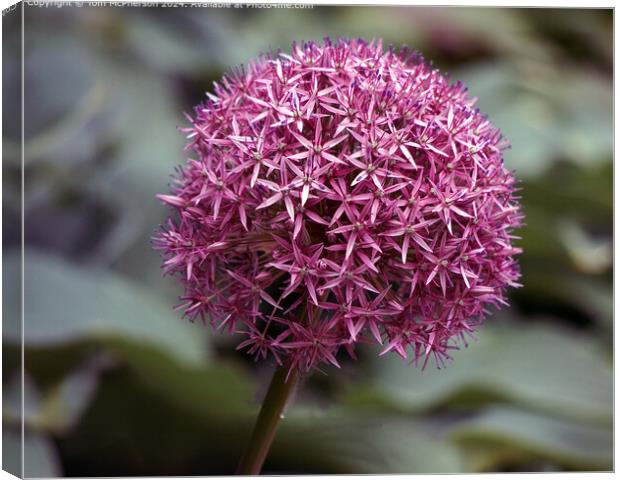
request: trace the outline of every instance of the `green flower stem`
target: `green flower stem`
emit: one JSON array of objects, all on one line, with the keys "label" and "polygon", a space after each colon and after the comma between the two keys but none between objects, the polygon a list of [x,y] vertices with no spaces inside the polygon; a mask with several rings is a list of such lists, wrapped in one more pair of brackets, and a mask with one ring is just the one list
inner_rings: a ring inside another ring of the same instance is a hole
[{"label": "green flower stem", "polygon": [[279,367],[275,372],[264,400],[247,449],[237,469],[237,475],[259,475],[270,448],[285,407],[291,396],[297,383],[298,373],[294,370],[289,373],[287,368]]}]

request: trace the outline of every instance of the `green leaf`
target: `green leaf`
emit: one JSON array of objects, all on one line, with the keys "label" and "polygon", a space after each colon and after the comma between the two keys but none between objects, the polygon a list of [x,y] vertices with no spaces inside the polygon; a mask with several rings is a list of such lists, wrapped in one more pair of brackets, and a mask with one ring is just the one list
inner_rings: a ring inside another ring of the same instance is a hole
[{"label": "green leaf", "polygon": [[[61,476],[60,462],[55,447],[42,426],[41,417],[41,408],[44,402],[36,385],[28,374],[14,376],[5,386],[5,394],[3,405],[2,449],[3,459],[3,469],[17,476],[22,477],[22,464],[24,469],[23,478],[42,477],[48,478]],[[23,451],[22,448],[22,420],[24,424]],[[22,411],[22,396],[24,409]]]},{"label": "green leaf", "polygon": [[605,327],[608,334],[607,339],[611,347],[613,340],[611,329],[613,323],[613,306],[614,300],[613,287],[606,282],[595,279],[579,277],[573,277],[566,280],[566,289],[572,297],[574,302],[579,305],[585,310],[603,326]]},{"label": "green leaf", "polygon": [[41,405],[39,413],[40,417],[39,422],[40,428],[60,434],[73,427],[77,422],[94,397],[99,379],[99,372],[96,362],[92,361],[77,367],[49,392],[45,396]]},{"label": "green leaf", "polygon": [[[239,438],[251,427],[249,422],[243,427],[239,425],[238,417],[225,408],[228,403],[238,404],[240,399],[228,394],[227,384],[216,384],[213,376],[205,375],[200,381],[203,387],[188,384],[185,378],[178,378],[167,388],[170,377],[165,374],[160,376],[151,372],[152,378],[146,378],[136,372],[135,366],[122,365],[102,377],[96,397],[84,414],[77,426],[60,439],[59,446],[62,457],[71,459],[72,476],[130,476],[231,474],[244,446]],[[220,398],[220,402],[206,401],[197,412],[198,403],[206,397],[189,398],[198,388],[211,389]],[[198,378],[192,377],[191,382],[195,383]]]},{"label": "green leaf", "polygon": [[328,412],[296,409],[284,416],[265,468],[278,466],[278,470],[317,473],[368,474],[391,473],[453,473],[462,471],[464,465],[459,452],[444,439],[440,438],[427,427],[410,419],[386,415],[372,415],[353,413],[344,409],[333,409]]},{"label": "green leaf", "polygon": [[20,372],[11,378],[4,387],[3,407],[3,420],[14,426],[20,426],[23,419],[25,424],[36,424],[40,415],[41,398],[40,393],[31,376],[26,373],[22,376]]},{"label": "green leaf", "polygon": [[[68,433],[63,443],[79,465],[87,465],[78,474],[121,475],[149,475],[155,472],[174,474],[199,474],[232,473],[244,449],[257,415],[259,404],[253,396],[250,382],[239,370],[225,364],[200,366],[183,365],[159,349],[117,341],[107,346],[109,355],[121,360],[121,366],[103,377],[96,398],[74,430]],[[287,472],[350,473],[413,472],[458,472],[464,466],[457,448],[421,424],[392,416],[374,415],[338,409],[326,411],[309,410],[293,406],[283,419],[265,471]]]},{"label": "green leaf", "polygon": [[[443,439],[437,438],[425,427],[409,420],[383,416],[369,416],[343,410],[317,411],[294,407],[285,415],[270,456],[270,466],[278,472],[284,471],[332,473],[431,472],[458,472],[462,465],[458,451]],[[237,369],[222,363],[215,367],[190,367],[179,365],[174,359],[155,350],[118,343],[113,349],[115,355],[122,358],[136,377],[136,381],[152,394],[208,425],[212,435],[218,436],[222,430],[228,431],[226,438],[242,450],[258,413],[259,402],[252,402],[251,382]],[[227,457],[235,458],[235,449],[229,446]],[[442,454],[430,454],[439,450]]]},{"label": "green leaf", "polygon": [[[199,325],[193,325],[178,318],[178,314],[148,291],[120,276],[100,269],[80,267],[54,257],[27,248],[25,258],[24,277],[25,285],[24,342],[26,346],[42,346],[63,345],[80,340],[89,339],[104,340],[117,337],[129,339],[139,343],[157,345],[180,360],[192,363],[202,363],[206,354],[206,342]],[[15,318],[19,316],[20,300],[18,282],[7,282],[5,294],[5,315]],[[20,257],[14,252],[6,254],[4,264],[4,278],[20,278]],[[20,342],[21,333],[16,322],[5,324],[11,328],[4,331],[5,341],[15,344]]]},{"label": "green leaf", "polygon": [[[61,463],[52,441],[46,436],[36,432],[26,432],[24,438],[23,449],[24,461],[24,467],[23,478],[52,478],[62,476]],[[22,448],[20,430],[12,428],[3,428],[3,440],[2,444],[3,462],[3,468],[17,476],[21,476],[21,468]]]},{"label": "green leaf", "polygon": [[138,345],[119,338],[108,345],[110,353],[123,361],[149,391],[174,404],[184,411],[197,417],[203,417],[206,422],[217,423],[231,416],[252,413],[250,401],[252,392],[251,383],[241,370],[233,366],[221,362],[212,366],[204,364],[186,364],[163,350],[146,345]]},{"label": "green leaf", "polygon": [[185,161],[185,155],[182,150],[185,143],[184,135],[177,130],[178,126],[187,125],[181,108],[170,94],[170,87],[163,78],[140,66],[130,66],[100,57],[98,64],[98,71],[106,103],[114,106],[113,113],[114,128],[107,134],[117,139],[116,149],[109,158],[109,165],[99,169],[94,177],[85,180],[97,194],[98,198],[117,212],[116,222],[98,246],[94,256],[100,263],[115,263],[118,269],[135,277],[149,285],[165,285],[161,280],[159,255],[150,248],[150,237],[169,211],[156,199],[155,194],[167,191],[174,168]]},{"label": "green leaf", "polygon": [[453,429],[451,434],[457,443],[469,450],[477,450],[477,461],[484,463],[484,468],[492,470],[501,464],[503,455],[508,451],[513,456],[520,456],[524,459],[540,459],[552,461],[568,468],[582,470],[611,470],[613,455],[613,433],[612,426],[595,426],[564,419],[555,418],[530,412],[504,408],[494,408],[483,412],[472,419],[461,423]]},{"label": "green leaf", "polygon": [[510,141],[513,148],[505,153],[507,165],[516,170],[521,178],[536,176],[548,170],[556,160],[564,159],[585,166],[606,162],[611,158],[613,145],[612,114],[612,86],[609,78],[589,71],[567,67],[560,69],[548,63],[528,61],[512,65],[508,63],[481,65],[470,68],[454,75],[468,85],[473,96],[480,96],[479,106]]},{"label": "green leaf", "polygon": [[[421,371],[393,354],[376,360],[371,392],[366,392],[369,404],[378,404],[377,400],[407,411],[420,411],[447,404],[478,407],[483,400],[508,402],[521,405],[544,412],[606,423],[611,422],[613,387],[611,366],[605,359],[597,342],[585,334],[576,335],[566,331],[532,323],[524,324],[484,325],[479,332],[479,341],[470,343],[469,347],[453,353],[454,361],[441,371],[431,367]],[[360,403],[362,399],[355,400],[356,390],[348,393],[348,401]]]}]

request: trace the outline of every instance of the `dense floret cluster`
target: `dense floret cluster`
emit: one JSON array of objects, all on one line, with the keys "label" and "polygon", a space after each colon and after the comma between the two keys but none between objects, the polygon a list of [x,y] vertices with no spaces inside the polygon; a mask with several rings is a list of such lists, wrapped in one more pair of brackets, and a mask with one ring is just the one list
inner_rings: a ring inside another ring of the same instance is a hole
[{"label": "dense floret cluster", "polygon": [[517,285],[519,274],[512,232],[522,221],[512,173],[505,168],[501,152],[507,145],[497,129],[477,110],[462,83],[453,84],[408,49],[384,51],[381,43],[342,39],[336,42],[294,44],[291,52],[265,56],[222,79],[190,118],[188,150],[193,152],[172,185],[172,194],[158,197],[176,210],[155,238],[155,246],[163,252],[165,272],[180,274],[185,290],[180,307],[190,319],[201,318],[217,328],[244,336],[239,346],[259,358],[271,356],[291,369],[310,370],[325,362],[337,364],[336,355],[344,347],[352,356],[358,342],[376,341],[389,351],[425,361],[434,356],[438,364],[482,321],[486,307],[506,305],[505,288]]}]

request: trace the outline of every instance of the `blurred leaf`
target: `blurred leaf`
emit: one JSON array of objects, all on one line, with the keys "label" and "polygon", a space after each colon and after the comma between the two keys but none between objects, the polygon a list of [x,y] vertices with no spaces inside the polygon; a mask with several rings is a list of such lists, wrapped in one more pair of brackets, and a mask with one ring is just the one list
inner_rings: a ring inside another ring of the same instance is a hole
[{"label": "blurred leaf", "polygon": [[47,394],[41,407],[40,416],[41,428],[58,433],[65,431],[73,427],[94,397],[98,383],[98,374],[97,367],[94,361],[77,368],[72,372]]},{"label": "blurred leaf", "polygon": [[71,428],[79,418],[84,409],[92,399],[96,388],[98,376],[92,365],[78,368],[64,378],[49,391],[41,392],[28,371],[24,376],[24,413],[22,417],[21,393],[21,375],[15,377],[6,387],[7,395],[3,407],[3,420],[14,427],[20,427],[23,418],[25,427],[28,431],[59,434]]},{"label": "blurred leaf", "polygon": [[20,429],[18,426],[10,427],[6,424],[6,420],[4,420],[2,431],[2,469],[18,478],[22,478],[22,455]]},{"label": "blurred leaf", "polygon": [[548,170],[555,161],[563,159],[585,166],[610,161],[613,145],[611,83],[609,78],[596,73],[568,66],[559,67],[526,61],[513,66],[507,63],[496,63],[469,68],[453,76],[462,80],[469,86],[472,95],[480,98],[478,105],[511,142],[513,148],[504,154],[508,166],[515,169],[520,178],[536,176]]},{"label": "blurred leaf", "polygon": [[[335,37],[346,35],[353,37],[361,37],[368,41],[380,38],[384,40],[384,47],[393,44],[396,48],[406,43],[411,49],[422,50],[428,40],[423,29],[414,27],[423,23],[422,17],[424,10],[417,8],[413,9],[393,6],[388,8],[367,5],[360,8],[353,8],[341,7],[342,22],[337,22],[331,29],[331,35]],[[330,14],[335,11],[337,7],[329,7]],[[327,18],[337,18],[331,15]],[[342,31],[343,27],[348,31]]]},{"label": "blurred leaf", "polygon": [[454,7],[450,8],[416,7],[418,8],[405,8],[399,13],[400,17],[409,18],[417,30],[421,33],[422,41],[429,42],[431,47],[440,55],[456,56],[469,53],[468,46],[472,54],[477,51],[485,57],[496,55],[509,60],[522,57],[544,61],[550,61],[553,52],[536,37],[531,27],[519,9],[511,8]]},{"label": "blurred leaf", "polygon": [[[537,207],[524,205],[524,211],[526,225],[518,229],[516,233],[520,238],[516,242],[519,247],[523,249],[523,254],[519,260],[521,265],[528,262],[537,263],[535,266],[546,270],[562,268],[570,264],[570,258],[565,249],[559,248],[549,248],[550,246],[559,244],[559,239],[556,237],[558,232],[551,228],[549,224],[552,220],[551,215],[541,208]],[[530,287],[526,282],[524,288]]]},{"label": "blurred leaf", "polygon": [[37,387],[34,383],[32,377],[26,373],[22,376],[21,372],[12,377],[8,383],[4,386],[3,409],[3,419],[13,425],[21,425],[22,420],[26,423],[35,423],[40,413],[41,399],[40,394]]},{"label": "blurred leaf", "polygon": [[[561,269],[551,263],[522,262],[523,276],[521,280],[525,287],[511,293],[511,297],[517,302],[528,308],[527,314],[528,318],[531,313],[544,308],[554,310],[548,314],[554,316],[565,315],[564,321],[582,325],[588,320],[603,326],[609,326],[613,319],[613,294],[611,286],[600,278],[578,274],[567,269]],[[612,339],[607,337],[604,344],[608,344]],[[586,314],[586,319],[581,318]]]},{"label": "blurred leaf", "polygon": [[608,245],[612,237],[613,202],[612,165],[608,164],[586,168],[565,162],[561,162],[554,166],[546,175],[530,179],[523,183],[523,201],[526,225],[518,230],[518,244],[525,251],[520,259],[523,288],[511,292],[511,297],[526,314],[539,312],[563,318],[575,324],[586,325],[593,323],[609,325],[612,318],[609,311],[612,298],[609,282],[611,271]]},{"label": "blurred leaf", "polygon": [[92,57],[87,46],[60,32],[55,32],[54,41],[50,43],[50,36],[39,30],[30,30],[29,41],[24,52],[26,85],[28,95],[24,96],[25,122],[25,134],[27,139],[48,128],[55,128],[59,119],[68,114],[86,93],[93,78]]},{"label": "blurred leaf", "polygon": [[103,90],[100,84],[93,82],[92,86],[78,99],[69,112],[57,122],[30,139],[25,144],[25,164],[29,166],[34,163],[39,164],[44,161],[57,167],[62,166],[71,168],[80,163],[86,163],[93,160],[97,153],[97,149],[107,141],[105,122],[110,120],[107,116],[109,106],[104,104]]},{"label": "blurred leaf", "polygon": [[109,346],[112,354],[123,360],[146,388],[187,412],[198,417],[204,416],[206,421],[216,423],[232,414],[251,413],[250,402],[252,390],[250,381],[239,369],[221,362],[214,366],[199,364],[189,365],[180,361],[163,350],[146,345],[138,345],[118,338]]},{"label": "blurred leaf", "polygon": [[522,13],[524,9],[512,8],[462,8],[460,9],[443,9],[461,31],[476,32],[485,38],[486,42],[502,57],[514,59],[524,58],[547,62],[553,58],[553,51],[535,35],[530,24]]},{"label": "blurred leaf", "polygon": [[460,423],[452,431],[453,438],[467,450],[478,450],[477,461],[483,464],[485,470],[493,470],[507,451],[513,456],[521,454],[525,458],[549,459],[569,468],[580,470],[611,470],[613,454],[613,433],[611,425],[603,427],[584,424],[564,419],[559,419],[529,412],[503,408],[493,408],[485,411],[470,420]]},{"label": "blurred leaf", "polygon": [[[24,468],[23,474],[24,478],[41,477],[47,478],[61,476],[60,462],[55,448],[46,433],[41,430],[41,410],[44,400],[29,374],[17,375],[4,387],[2,442],[3,468],[16,476],[21,476],[23,466]],[[22,463],[22,420],[24,424],[23,455],[23,464]],[[22,392],[24,396],[22,411]]]},{"label": "blurred leaf", "polygon": [[97,175],[89,181],[101,200],[112,206],[117,213],[117,220],[99,246],[93,256],[103,265],[114,263],[118,270],[160,290],[171,287],[175,284],[169,279],[162,280],[159,254],[153,251],[149,239],[168,211],[154,196],[158,193],[165,192],[176,166],[184,162],[186,155],[183,151],[184,137],[176,128],[185,124],[181,109],[176,106],[168,84],[164,78],[138,66],[131,66],[101,58],[97,68],[105,88],[106,101],[116,106],[115,117],[115,134],[119,142],[107,168],[99,170]]},{"label": "blurred leaf", "polygon": [[207,66],[212,54],[212,47],[208,44],[201,44],[199,36],[190,22],[183,22],[180,26],[178,23],[182,16],[176,15],[172,9],[168,16],[155,15],[136,15],[131,18],[131,26],[127,31],[129,47],[151,68],[164,73],[169,72],[191,74]]},{"label": "blurred leaf", "polygon": [[[614,299],[613,288],[606,282],[597,279],[587,278],[575,277],[567,280],[565,284],[567,293],[571,298],[603,326],[611,328],[613,324],[613,305]],[[611,347],[613,343],[613,336],[610,330],[606,339]]]},{"label": "blurred leaf", "polygon": [[586,225],[598,225],[611,233],[611,221],[613,213],[613,168],[610,157],[601,165],[579,166],[565,162],[558,163],[546,175],[526,180],[522,186],[523,202],[526,207],[526,224],[529,225],[529,212],[544,213],[547,217],[547,221],[552,220],[551,216],[557,216],[573,218]]},{"label": "blurred leaf", "polygon": [[[479,407],[483,398],[493,401],[500,400],[526,406],[537,411],[607,423],[611,421],[613,388],[611,367],[601,354],[598,343],[584,334],[577,335],[542,325],[495,325],[487,324],[480,329],[478,342],[472,343],[468,348],[454,353],[455,361],[442,370],[429,369],[422,371],[408,364],[395,355],[387,356],[377,360],[372,385],[374,404],[378,398],[401,409],[417,411],[448,404]],[[355,402],[355,389],[348,394],[349,401]],[[471,402],[472,394],[476,394],[475,401]]]},{"label": "blurred leaf", "polygon": [[[279,430],[273,450],[270,454],[271,464],[278,471],[309,471],[353,473],[408,472],[457,472],[461,464],[456,450],[418,425],[393,418],[369,418],[365,415],[353,415],[345,411],[320,412],[294,408],[285,417]],[[173,358],[151,349],[118,344],[114,353],[124,358],[140,384],[151,393],[209,426],[210,430],[218,432],[222,429],[237,433],[236,444],[242,449],[258,412],[256,403],[249,403],[252,396],[249,381],[235,369],[222,365],[217,368],[199,367],[184,367],[176,363]],[[436,450],[442,450],[442,455],[429,455]],[[235,457],[234,450],[226,456]],[[409,442],[401,442],[405,436]]]},{"label": "blurred leaf", "polygon": [[[137,367],[133,358],[129,369],[117,370],[106,375],[99,394],[76,430],[61,441],[61,451],[72,456],[77,469],[68,474],[81,476],[96,473],[108,476],[125,475],[199,475],[232,474],[244,449],[256,418],[257,404],[251,410],[241,404],[249,400],[248,392],[233,386],[239,381],[236,373],[206,368],[201,375],[176,369],[174,381],[166,372],[173,370],[163,357],[156,362],[160,376],[149,368]],[[334,473],[427,472],[459,472],[463,465],[458,449],[417,423],[393,417],[375,416],[339,410],[323,412],[294,407],[283,419],[265,467],[265,472]],[[116,428],[107,428],[112,423]]]},{"label": "blurred leaf", "polygon": [[[45,161],[56,166],[71,166],[92,161],[100,144],[105,140],[104,124],[109,106],[103,102],[102,91],[94,73],[93,53],[86,44],[78,42],[64,31],[55,30],[48,33],[35,29],[30,31],[28,44],[25,50],[24,66],[27,92],[24,106],[25,150],[25,162],[27,166]],[[20,150],[18,139],[5,138],[4,147],[9,158],[18,159]],[[17,107],[18,95],[9,95],[7,109],[13,112]],[[29,175],[31,184],[36,175]],[[54,36],[54,42],[49,41],[50,34]]]},{"label": "blurred leaf", "polygon": [[561,48],[574,59],[582,60],[587,64],[592,64],[598,67],[609,66],[610,71],[613,64],[613,9],[590,9],[586,8],[578,9],[538,8],[536,9],[522,9],[528,20],[539,31],[541,36],[545,37],[554,42],[554,46]]},{"label": "blurred leaf", "polygon": [[[25,284],[24,341],[26,345],[38,346],[63,344],[86,338],[105,340],[116,336],[159,346],[180,360],[192,363],[203,362],[206,345],[204,337],[197,333],[201,327],[180,320],[170,307],[162,303],[151,293],[117,275],[105,271],[75,266],[57,258],[27,248],[24,273]],[[16,284],[8,283],[6,294],[8,316],[18,316],[20,300]],[[20,263],[19,255],[14,252],[6,255],[4,259],[4,278],[18,278]],[[8,330],[4,332],[6,342],[20,343],[20,330]]]},{"label": "blurred leaf", "polygon": [[[161,346],[116,336],[105,339],[105,352],[85,367],[109,367],[99,372],[93,372],[88,376],[86,368],[69,376],[58,387],[49,389],[42,402],[42,410],[37,428],[55,432],[64,458],[73,458],[67,475],[110,475],[207,473],[203,470],[191,470],[197,465],[214,465],[217,473],[224,456],[230,455],[231,471],[243,445],[238,441],[255,417],[250,403],[251,391],[249,380],[237,369],[220,364],[208,365],[188,362]],[[92,384],[100,377],[96,394],[92,396]],[[60,404],[62,399],[68,401],[67,405]]]},{"label": "blurred leaf", "polygon": [[[45,436],[35,432],[27,432],[24,437],[24,478],[53,478],[62,476],[61,464],[55,447],[50,439]],[[19,474],[21,471],[21,436],[18,430],[10,428],[4,428],[2,438],[3,468],[14,474]]]},{"label": "blurred leaf", "polygon": [[328,412],[295,409],[285,416],[267,461],[266,470],[277,466],[279,471],[346,474],[415,473],[454,473],[463,471],[463,463],[459,453],[454,447],[422,425],[408,419],[394,416],[355,414],[343,409],[334,409]]},{"label": "blurred leaf", "polygon": [[[177,402],[171,402],[170,397],[145,386],[143,379],[126,366],[109,372],[102,376],[100,387],[97,395],[74,430],[59,440],[58,444],[62,458],[72,458],[66,475],[73,476],[197,475],[231,473],[243,447],[238,441],[238,426],[226,415],[218,416],[217,408],[207,403],[201,416],[186,412]],[[186,393],[182,389],[170,391],[181,398]],[[209,414],[212,421],[204,421],[204,414]],[[207,383],[212,389],[219,389],[219,385]],[[152,378],[151,383],[157,382],[157,378]]]},{"label": "blurred leaf", "polygon": [[562,219],[558,223],[557,227],[559,231],[558,235],[571,257],[578,271],[593,274],[603,273],[612,267],[612,260],[613,252],[612,239],[603,239],[593,238],[584,231],[577,222],[566,219]]},{"label": "blurred leaf", "polygon": [[[103,457],[117,466],[73,472],[80,475],[95,471],[116,475],[161,473],[196,474],[231,473],[242,452],[256,417],[258,404],[250,403],[252,392],[247,378],[235,369],[221,364],[216,367],[183,365],[162,350],[152,347],[140,347],[129,342],[115,341],[108,348],[111,355],[122,360],[123,368],[105,374],[99,393],[78,426],[63,442],[79,458]],[[462,464],[458,451],[422,425],[395,417],[373,416],[337,409],[323,412],[294,407],[284,418],[266,468],[279,472],[363,473],[400,472],[459,472]],[[161,454],[168,444],[175,447],[165,459]],[[78,453],[74,449],[76,440],[81,439]],[[104,424],[115,424],[115,429],[105,429]],[[157,434],[153,436],[152,424],[157,424]],[[157,418],[165,411],[166,422]],[[196,470],[197,465],[214,470]],[[136,458],[141,459],[139,465],[131,464]]]}]

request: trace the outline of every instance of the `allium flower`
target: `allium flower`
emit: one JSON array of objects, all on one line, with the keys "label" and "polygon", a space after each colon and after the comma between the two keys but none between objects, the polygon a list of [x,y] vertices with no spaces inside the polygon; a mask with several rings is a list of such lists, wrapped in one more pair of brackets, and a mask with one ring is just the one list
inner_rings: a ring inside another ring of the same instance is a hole
[{"label": "allium flower", "polygon": [[195,112],[186,131],[192,156],[181,169],[170,194],[158,197],[176,211],[155,238],[156,247],[163,251],[165,272],[180,274],[185,290],[180,307],[190,319],[200,318],[217,328],[243,336],[239,346],[258,358],[270,356],[291,370],[307,371],[327,362],[338,366],[337,354],[342,348],[354,357],[356,344],[374,341],[384,346],[382,353],[392,351],[416,361],[434,357],[438,365],[481,322],[488,306],[506,305],[505,288],[518,285],[519,270],[513,256],[521,251],[512,245],[512,229],[520,225],[521,217],[513,174],[505,168],[501,151],[508,146],[497,129],[477,110],[462,83],[452,84],[418,55],[405,49],[383,51],[382,43],[342,39],[336,42],[293,44],[291,54],[267,55],[223,78]]}]

